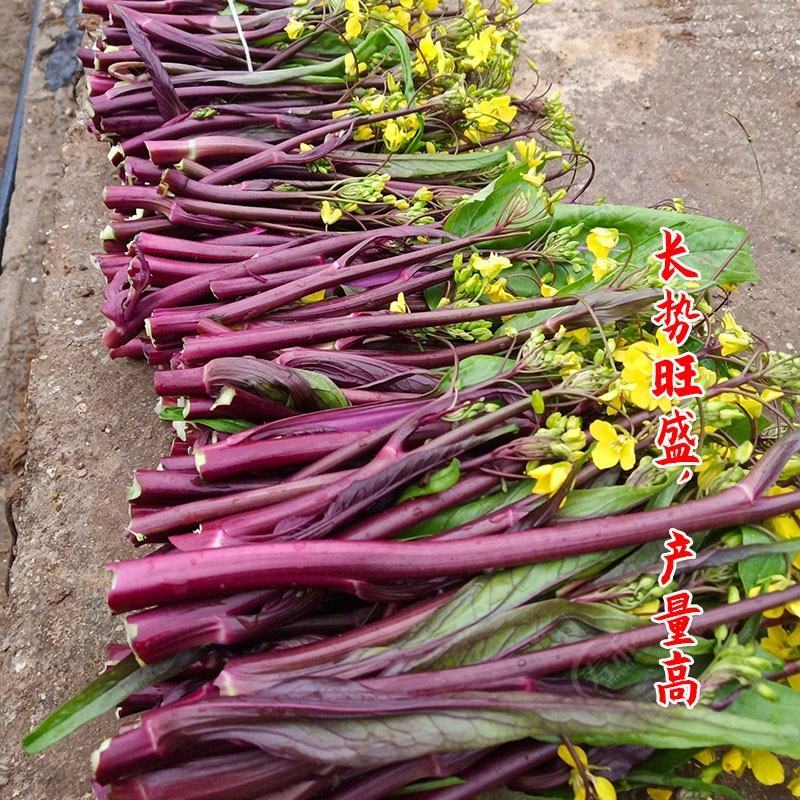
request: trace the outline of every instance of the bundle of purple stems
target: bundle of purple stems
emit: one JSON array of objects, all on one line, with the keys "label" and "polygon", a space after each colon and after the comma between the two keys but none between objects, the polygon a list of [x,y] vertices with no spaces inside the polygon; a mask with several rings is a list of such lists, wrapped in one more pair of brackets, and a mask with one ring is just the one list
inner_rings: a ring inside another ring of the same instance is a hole
[{"label": "bundle of purple stems", "polygon": [[[674,527],[699,536],[761,522],[800,509],[798,491],[765,496],[800,445],[798,433],[778,437],[739,484],[667,507],[650,504],[655,490],[601,503],[599,493],[626,480],[577,458],[567,482],[552,494],[532,494],[527,469],[551,413],[579,416],[590,445],[589,421],[606,417],[603,404],[552,369],[534,368],[526,357],[528,339],[648,317],[654,292],[621,286],[487,303],[456,303],[455,258],[501,251],[511,261],[535,265],[545,258],[540,239],[519,241],[532,218],[512,202],[495,221],[469,233],[447,225],[454,206],[502,172],[511,142],[547,132],[536,101],[519,101],[521,119],[477,147],[468,141],[438,157],[385,154],[379,142],[354,139],[357,128],[421,113],[428,131],[451,130],[450,108],[438,97],[376,115],[353,111],[354,90],[385,86],[374,70],[353,82],[256,80],[300,59],[309,69],[329,61],[316,34],[276,46],[295,6],[279,0],[250,0],[242,17],[222,16],[220,0],[84,0],[84,9],[104,19],[95,47],[83,50],[94,133],[109,140],[122,180],[104,193],[113,216],[95,260],[108,281],[103,309],[110,322],[104,340],[113,357],[145,357],[154,367],[160,414],[177,428],[173,446],[156,468],[136,471],[127,536],[135,545],[157,545],[147,556],[114,564],[109,606],[124,616],[128,645],[114,647],[109,660],[168,665],[161,680],[128,696],[119,706],[120,716],[141,715],[95,754],[95,792],[111,800],[264,800],[268,798],[366,800],[403,792],[427,800],[467,800],[499,787],[534,795],[565,785],[571,775],[554,751],[559,740],[591,745],[590,760],[615,781],[658,748],[695,748],[731,743],[769,748],[782,735],[717,708],[665,711],[651,703],[646,679],[615,693],[592,679],[593,665],[631,661],[663,638],[663,629],[605,604],[634,579],[659,573],[657,558],[625,568],[628,556]],[[800,586],[708,608],[692,629],[699,637],[800,599]],[[712,535],[696,561],[679,569],[679,581],[702,586],[701,570],[725,567],[760,552],[757,546],[728,547]],[[614,418],[646,451],[659,410]],[[347,211],[342,188],[378,174],[382,189]],[[545,184],[571,190],[582,156],[567,153]],[[708,390],[709,399],[747,383],[753,376],[731,374]],[[406,213],[421,190],[430,193],[423,220]],[[323,202],[346,208],[330,226],[319,217]],[[481,323],[491,336],[456,335]],[[584,490],[597,502],[569,503]],[[407,306],[401,314],[388,308],[401,296]],[[324,23],[342,28],[341,13]]]}]

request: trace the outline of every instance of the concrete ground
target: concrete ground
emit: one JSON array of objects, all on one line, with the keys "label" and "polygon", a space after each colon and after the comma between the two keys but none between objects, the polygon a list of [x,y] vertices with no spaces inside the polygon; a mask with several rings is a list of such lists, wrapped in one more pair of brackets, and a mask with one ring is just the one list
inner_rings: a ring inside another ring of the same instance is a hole
[{"label": "concrete ground", "polygon": [[[0,796],[25,800],[86,800],[89,751],[114,724],[108,721],[92,726],[40,756],[23,757],[18,742],[31,726],[95,675],[104,647],[121,633],[105,607],[102,563],[129,553],[120,535],[125,522],[124,492],[134,465],[154,464],[165,440],[152,410],[149,369],[130,363],[110,362],[98,342],[104,325],[98,310],[102,281],[86,262],[105,217],[99,193],[111,174],[103,150],[72,121],[74,106],[69,87],[48,89],[47,72],[58,42],[75,26],[62,14],[73,2],[48,1],[29,93],[28,116],[4,272],[0,279],[0,356],[6,366],[0,398],[0,467],[5,487],[18,486],[13,510],[18,537],[8,599],[0,611],[0,717],[4,736],[0,745]],[[799,347],[798,263],[800,84],[800,6],[796,0],[771,0],[757,5],[739,0],[557,0],[551,5],[533,9],[527,19],[528,53],[568,101],[600,167],[589,197],[604,194],[612,201],[650,204],[679,195],[704,212],[736,220],[750,228],[763,282],[742,292],[736,302],[743,318],[779,348]],[[734,111],[750,133],[765,176],[762,198],[747,138],[725,111]],[[785,788],[743,790],[751,800],[790,798]],[[0,551],[9,549],[9,532],[0,526]],[[28,2],[8,0],[20,20]],[[520,73],[521,89],[531,76]]]},{"label": "concrete ground", "polygon": [[[588,199],[603,195],[611,202],[651,205],[673,197],[684,197],[688,206],[705,214],[735,221],[749,229],[761,278],[759,285],[743,288],[733,302],[739,316],[778,349],[800,348],[800,148],[800,4],[795,0],[771,0],[755,3],[745,0],[555,0],[549,5],[532,9],[525,24],[531,54],[543,79],[562,92],[599,168]],[[736,115],[752,139],[752,146],[731,114]],[[763,172],[763,192],[760,186],[754,153]]]}]

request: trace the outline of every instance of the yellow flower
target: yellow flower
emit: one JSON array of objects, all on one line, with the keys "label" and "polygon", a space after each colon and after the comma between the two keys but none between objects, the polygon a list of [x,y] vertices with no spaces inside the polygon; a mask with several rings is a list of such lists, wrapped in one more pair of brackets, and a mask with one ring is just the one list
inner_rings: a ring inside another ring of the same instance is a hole
[{"label": "yellow flower", "polygon": [[609,257],[610,252],[615,248],[619,240],[618,229],[597,227],[591,230],[586,238],[586,247],[595,258],[592,268],[593,279],[597,284],[618,264],[615,260]]},{"label": "yellow flower", "polygon": [[605,257],[600,257],[595,259],[592,265],[592,274],[594,282],[598,283],[610,273],[617,265],[617,263],[614,259]]},{"label": "yellow flower", "polygon": [[544,151],[540,146],[536,139],[532,139],[526,142],[519,140],[515,142],[515,148],[523,162],[533,170],[543,165],[546,161],[562,157],[562,151]]},{"label": "yellow flower", "polygon": [[721,393],[715,400],[740,406],[752,419],[757,419],[761,416],[762,406],[761,402],[755,398],[736,391]]},{"label": "yellow flower", "polygon": [[[800,538],[800,524],[796,513],[791,512],[771,518],[765,522],[772,530],[782,538],[788,540],[796,539]],[[771,496],[790,493],[795,490],[789,487],[774,486],[765,492],[767,496]]]},{"label": "yellow flower", "polygon": [[511,267],[512,263],[507,257],[501,256],[494,252],[490,252],[488,256],[484,257],[477,253],[473,253],[470,258],[469,265],[484,278],[491,281],[497,278],[501,272]]},{"label": "yellow flower", "polygon": [[582,328],[570,330],[564,332],[564,337],[575,339],[580,344],[584,346],[590,345],[591,337],[591,332],[589,328],[584,327]]},{"label": "yellow flower", "polygon": [[324,289],[319,291],[305,296],[300,299],[300,303],[305,304],[313,303],[321,301],[325,298],[326,294],[326,290]]},{"label": "yellow flower", "polygon": [[434,42],[431,34],[429,31],[418,43],[417,56],[414,66],[414,71],[420,75],[427,75],[430,71],[434,76],[454,72],[454,61],[444,50],[440,42]]},{"label": "yellow flower", "polygon": [[358,0],[345,0],[344,4],[344,8],[349,14],[345,24],[345,39],[350,40],[359,36],[363,29],[362,21],[362,16]]},{"label": "yellow flower", "polygon": [[296,17],[292,17],[284,28],[284,30],[289,40],[293,41],[299,38],[302,34],[305,28],[303,22]]},{"label": "yellow flower", "polygon": [[414,138],[417,132],[419,125],[418,121],[415,115],[409,115],[409,116],[393,119],[387,121],[383,130],[383,140],[390,152],[397,152],[406,144]]},{"label": "yellow flower", "polygon": [[609,469],[619,464],[623,470],[631,470],[636,462],[635,448],[636,440],[632,435],[616,428],[607,421],[596,420],[590,424],[589,432],[596,442],[591,451],[592,462],[599,469]]},{"label": "yellow flower", "polygon": [[517,109],[512,103],[511,98],[507,95],[500,95],[493,98],[485,99],[465,108],[463,112],[464,117],[473,124],[464,134],[469,140],[477,143],[486,135],[508,126],[516,116]]},{"label": "yellow flower", "polygon": [[[569,782],[573,790],[575,800],[586,800],[587,794],[586,780],[590,783],[593,789],[592,794],[598,800],[616,800],[617,795],[613,784],[606,778],[591,774],[586,753],[579,747],[573,747],[572,751],[564,745],[560,745],[557,752],[560,759],[571,767]],[[573,756],[573,750],[581,765],[580,769]]]},{"label": "yellow flower", "polygon": [[752,342],[751,336],[742,328],[736,322],[731,312],[726,311],[722,317],[723,332],[719,334],[718,339],[721,349],[722,356],[734,355],[751,346]]},{"label": "yellow flower", "polygon": [[[774,624],[766,627],[766,636],[760,640],[760,646],[766,651],[786,662],[797,660],[800,656],[800,624],[795,624],[791,630],[787,630],[786,626]],[[800,691],[800,675],[794,674],[787,677],[787,682],[793,690]]]},{"label": "yellow flower", "polygon": [[740,778],[746,769],[750,769],[755,779],[760,783],[767,786],[782,784],[785,778],[783,766],[776,756],[769,751],[761,750],[745,750],[735,747],[727,751],[722,758],[722,767],[725,772],[735,774]]},{"label": "yellow flower", "polygon": [[583,360],[579,354],[575,352],[569,352],[561,356],[561,360],[559,364],[559,373],[562,378],[565,378],[579,371],[583,365]]},{"label": "yellow flower", "polygon": [[481,296],[489,298],[492,303],[512,302],[518,298],[506,290],[506,279],[501,278],[485,286]]},{"label": "yellow flower", "polygon": [[356,128],[353,134],[353,141],[365,141],[370,140],[374,137],[374,133],[372,127],[367,125],[363,125]]},{"label": "yellow flower", "polygon": [[656,343],[644,341],[636,342],[628,347],[617,350],[614,356],[623,366],[620,376],[625,399],[643,410],[651,410],[658,408],[666,412],[672,407],[671,399],[663,397],[658,399],[653,396],[651,391],[654,362],[658,359],[676,357],[679,352],[678,348],[670,342],[659,332]]},{"label": "yellow flower", "polygon": [[[783,575],[774,575],[769,578],[767,583],[752,587],[749,592],[749,597],[754,597],[759,595],[764,591],[767,593],[771,593],[785,590],[795,585],[795,582]],[[783,606],[769,609],[762,612],[764,617],[770,619],[778,619],[782,617],[786,611],[800,618],[800,600],[795,600],[790,602]]]},{"label": "yellow flower", "polygon": [[546,283],[542,283],[540,287],[540,292],[542,297],[550,297],[556,295],[558,291],[558,289]]},{"label": "yellow flower", "polygon": [[538,171],[534,168],[531,168],[521,176],[524,181],[537,188],[541,188],[546,180],[546,173]]},{"label": "yellow flower", "polygon": [[568,461],[544,464],[534,467],[530,463],[526,469],[526,475],[536,481],[532,491],[533,494],[553,495],[563,484],[571,472],[572,466]]},{"label": "yellow flower", "polygon": [[709,766],[716,761],[716,756],[713,750],[709,749],[705,749],[695,754],[694,759],[704,766]]},{"label": "yellow flower", "polygon": [[673,794],[673,790],[664,788],[648,788],[646,791],[650,800],[670,800]]},{"label": "yellow flower", "polygon": [[362,23],[359,17],[355,15],[350,15],[345,24],[345,39],[350,40],[359,36],[363,29]]},{"label": "yellow flower", "polygon": [[800,767],[795,767],[793,776],[787,784],[787,788],[793,797],[800,797]]},{"label": "yellow flower", "polygon": [[362,73],[367,70],[367,64],[364,62],[358,62],[357,64],[353,52],[347,52],[344,57],[344,62],[345,74],[354,76]]},{"label": "yellow flower", "polygon": [[328,201],[326,200],[322,202],[321,209],[321,216],[322,220],[325,225],[331,225],[338,221],[342,217],[342,213],[341,209],[335,207]]},{"label": "yellow flower", "polygon": [[618,243],[619,239],[619,234],[617,229],[596,227],[591,230],[586,238],[586,244],[587,248],[596,259],[606,258]]},{"label": "yellow flower", "polygon": [[396,300],[391,302],[388,310],[393,313],[409,313],[410,309],[408,305],[403,292],[399,292],[397,296]]},{"label": "yellow flower", "polygon": [[492,34],[494,30],[494,26],[488,25],[477,35],[471,37],[457,46],[461,49],[465,49],[468,57],[463,59],[463,64],[468,68],[473,69],[488,61],[494,50],[494,44]]}]

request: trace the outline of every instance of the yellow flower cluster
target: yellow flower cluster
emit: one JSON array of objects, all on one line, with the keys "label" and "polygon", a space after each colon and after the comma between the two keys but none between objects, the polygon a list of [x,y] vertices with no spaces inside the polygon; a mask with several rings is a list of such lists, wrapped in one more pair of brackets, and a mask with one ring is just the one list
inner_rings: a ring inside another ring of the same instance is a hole
[{"label": "yellow flower cluster", "polygon": [[558,756],[561,760],[571,767],[569,782],[573,790],[575,800],[586,800],[591,790],[591,796],[597,800],[616,800],[617,796],[616,791],[612,783],[605,777],[592,774],[586,754],[582,748],[573,746],[569,748],[562,744],[557,750]]}]

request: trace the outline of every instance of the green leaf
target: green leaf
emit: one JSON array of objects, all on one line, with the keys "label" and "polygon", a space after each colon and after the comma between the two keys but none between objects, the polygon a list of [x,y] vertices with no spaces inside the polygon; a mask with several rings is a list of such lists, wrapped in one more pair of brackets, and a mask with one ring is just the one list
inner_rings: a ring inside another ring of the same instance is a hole
[{"label": "green leaf", "polygon": [[[702,216],[681,214],[675,212],[620,205],[586,205],[558,203],[550,224],[540,223],[531,230],[536,239],[550,231],[582,223],[586,231],[596,227],[617,228],[621,235],[630,237],[633,244],[631,265],[643,266],[650,255],[662,246],[661,227],[671,227],[683,233],[690,254],[681,259],[688,266],[697,269],[706,283],[738,283],[755,281],[757,276],[749,245],[745,245],[732,257],[747,235],[746,229],[728,222]],[[567,288],[571,294],[580,289],[577,283]]]},{"label": "green leaf", "polygon": [[460,475],[460,463],[457,459],[453,459],[449,464],[439,470],[433,472],[425,483],[406,488],[399,496],[398,502],[403,502],[409,499],[440,493],[452,487],[458,482]]},{"label": "green leaf", "polygon": [[301,375],[310,387],[320,409],[333,408],[340,408],[349,406],[349,403],[344,395],[335,383],[326,376],[320,373],[297,368],[296,372]]},{"label": "green leaf", "polygon": [[354,173],[364,175],[374,173],[376,169],[389,174],[392,178],[399,179],[420,178],[471,173],[482,173],[506,162],[506,158],[509,148],[501,148],[497,150],[479,150],[456,154],[394,154],[389,159],[384,155],[378,156],[367,153],[356,153],[343,156],[335,152],[331,157],[336,162],[346,162]]},{"label": "green leaf", "polygon": [[89,721],[114,708],[132,694],[176,675],[197,659],[198,650],[183,652],[152,665],[140,666],[132,654],[106,670],[101,675],[78,694],[52,713],[23,740],[23,748],[28,753],[40,752],[64,738]]},{"label": "green leaf", "polygon": [[441,512],[428,519],[410,527],[397,538],[404,540],[409,540],[430,537],[452,528],[457,527],[524,498],[530,495],[533,482],[526,480],[520,482],[510,489],[498,491],[461,505]]},{"label": "green leaf", "polygon": [[462,389],[468,388],[489,380],[495,377],[509,367],[509,360],[501,356],[487,355],[477,355],[464,358],[456,367],[451,368],[446,371],[439,386],[436,391],[444,392],[451,388],[453,376],[457,374],[456,387]]},{"label": "green leaf", "polygon": [[388,26],[384,29],[387,36],[397,50],[403,75],[404,91],[404,95],[410,103],[415,96],[414,80],[411,54],[405,34],[398,29],[393,27]]},{"label": "green leaf", "polygon": [[[327,701],[315,680],[314,697],[307,700],[309,711],[319,709],[317,717],[302,712],[296,717],[260,721],[258,726],[242,725],[235,728],[237,742],[256,746],[274,756],[337,766],[369,767],[441,753],[486,748],[529,737],[555,744],[565,737],[580,745],[632,745],[655,748],[702,748],[720,746],[767,750],[790,757],[800,756],[800,729],[797,722],[772,722],[699,707],[687,709],[681,707],[661,708],[654,703],[613,698],[526,692],[503,692],[501,698],[490,692],[465,692],[457,698],[415,698],[420,709],[409,713],[383,712],[384,696],[378,693],[374,700],[364,696],[363,684],[358,684],[360,695],[353,703],[343,701],[340,681]],[[285,681],[280,690],[291,691]]]},{"label": "green leaf", "polygon": [[663,678],[663,669],[638,662],[630,657],[611,662],[602,662],[585,666],[578,669],[577,675],[580,680],[592,683],[615,692],[644,682],[652,683]]},{"label": "green leaf", "polygon": [[436,639],[459,630],[466,629],[492,614],[498,614],[522,605],[589,571],[601,569],[618,555],[612,552],[604,555],[588,554],[514,568],[476,577],[463,586],[451,601],[436,611],[395,642],[394,646],[398,647]]},{"label": "green leaf", "polygon": [[[344,63],[346,55],[352,51],[348,49],[345,53],[331,60],[304,65],[269,70],[243,71],[203,72],[190,76],[177,75],[173,79],[173,83],[177,86],[195,82],[208,83],[223,83],[246,86],[268,86],[299,81],[312,81],[316,83],[342,83],[344,79]],[[369,34],[362,42],[353,48],[357,61],[368,61],[377,53],[385,53],[387,45],[394,45],[392,26],[386,25]]]},{"label": "green leaf", "polygon": [[[741,692],[725,712],[759,722],[771,723],[778,727],[785,725],[800,725],[800,693],[786,685],[764,680],[760,683],[766,684],[777,696],[777,700],[769,700],[765,698],[754,688],[748,688]],[[797,749],[800,750],[800,731],[798,734]],[[785,753],[794,759],[800,756]],[[773,752],[782,752],[774,748]]]},{"label": "green leaf", "polygon": [[617,485],[598,488],[580,489],[570,491],[559,511],[558,518],[583,518],[607,516],[623,512],[644,502],[659,493],[670,477],[665,472],[657,482],[649,486],[637,486]]},{"label": "green leaf", "polygon": [[[745,560],[738,564],[738,572],[746,594],[755,586],[765,579],[773,575],[786,573],[786,558],[778,553],[772,553]],[[741,529],[743,545],[749,545],[771,543],[772,539],[768,534],[748,526],[743,526]]]},{"label": "green leaf", "polygon": [[570,623],[573,634],[558,642],[585,640],[599,631],[606,633],[624,631],[644,624],[641,619],[603,604],[580,604],[557,598],[526,605],[505,611],[496,611],[449,637],[436,648],[412,663],[404,665],[405,669],[424,670],[455,668],[542,649],[551,645],[552,635],[542,637],[567,619]]},{"label": "green leaf", "polygon": [[[444,227],[448,232],[463,236],[471,235],[492,229],[506,220],[512,210],[520,212],[514,220],[514,225],[533,225],[539,220],[547,216],[541,190],[521,178],[528,170],[527,165],[523,164],[509,170],[486,186],[457,205],[445,220]],[[502,247],[506,240],[491,244]]]},{"label": "green leaf", "polygon": [[215,431],[227,433],[235,433],[255,427],[255,423],[245,420],[226,418],[209,418],[207,419],[199,419],[186,421],[186,424],[193,425],[203,425]]}]

